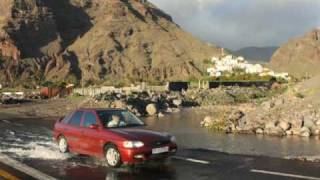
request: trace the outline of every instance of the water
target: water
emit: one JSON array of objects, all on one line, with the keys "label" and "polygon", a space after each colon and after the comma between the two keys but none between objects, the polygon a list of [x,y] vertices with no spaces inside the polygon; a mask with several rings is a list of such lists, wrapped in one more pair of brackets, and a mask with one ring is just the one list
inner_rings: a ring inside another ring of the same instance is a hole
[{"label": "water", "polygon": [[[158,118],[150,117],[144,119],[149,128],[160,131],[165,131],[173,134],[177,137],[179,148],[200,148],[236,154],[266,156],[284,158],[291,158],[304,157],[310,160],[320,160],[320,140],[316,138],[286,137],[281,138],[279,137],[248,135],[244,135],[217,133],[212,132],[200,127],[200,121],[207,115],[204,111],[197,109],[183,109],[180,113],[168,114],[164,117],[159,119]],[[56,144],[52,142],[52,128],[55,121],[49,121],[36,119],[34,120],[16,120],[14,121],[0,120],[0,127],[3,131],[0,131],[0,152],[11,154],[15,157],[24,159],[26,158],[48,160],[63,160],[71,158],[61,154],[58,150]]]},{"label": "water", "polygon": [[159,119],[150,117],[145,119],[146,123],[153,129],[157,130],[170,132],[176,136],[180,147],[189,148],[201,148],[224,152],[235,154],[254,155],[275,157],[282,158],[292,158],[305,157],[310,160],[316,159],[320,159],[320,140],[314,137],[313,138],[291,137],[276,137],[259,135],[233,134],[215,133],[201,127],[200,126],[200,121],[208,114],[198,109],[186,109],[179,113],[168,115]]}]

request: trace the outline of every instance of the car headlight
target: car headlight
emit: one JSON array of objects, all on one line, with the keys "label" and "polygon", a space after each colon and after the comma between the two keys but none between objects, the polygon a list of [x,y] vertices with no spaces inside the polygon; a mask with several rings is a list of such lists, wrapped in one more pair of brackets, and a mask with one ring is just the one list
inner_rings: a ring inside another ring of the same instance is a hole
[{"label": "car headlight", "polygon": [[124,141],[123,144],[124,147],[127,148],[139,148],[144,146],[144,143],[140,141]]},{"label": "car headlight", "polygon": [[170,141],[174,143],[178,142],[177,141],[175,136],[171,136]]}]

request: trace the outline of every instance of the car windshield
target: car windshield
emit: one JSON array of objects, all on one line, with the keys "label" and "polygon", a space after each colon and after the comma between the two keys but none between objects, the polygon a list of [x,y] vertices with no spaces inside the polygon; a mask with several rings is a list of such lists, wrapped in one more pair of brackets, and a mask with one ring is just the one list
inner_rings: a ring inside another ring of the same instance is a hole
[{"label": "car windshield", "polygon": [[103,123],[104,127],[109,128],[120,128],[131,127],[144,126],[145,124],[139,119],[134,115],[128,111],[122,110],[112,110],[114,111],[108,110],[100,110],[96,112]]}]

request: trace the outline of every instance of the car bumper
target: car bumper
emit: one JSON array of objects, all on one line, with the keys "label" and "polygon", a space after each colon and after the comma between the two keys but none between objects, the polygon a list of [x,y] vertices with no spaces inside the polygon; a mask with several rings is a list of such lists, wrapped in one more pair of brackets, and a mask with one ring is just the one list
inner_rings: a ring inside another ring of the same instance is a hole
[{"label": "car bumper", "polygon": [[152,149],[155,148],[159,148],[157,147],[146,147],[135,149],[124,149],[126,148],[119,149],[122,158],[122,162],[125,164],[131,165],[132,164],[143,163],[149,161],[160,161],[168,158],[173,155],[177,152],[177,145],[175,144],[169,144],[169,151],[167,152],[162,153],[158,154],[152,154]]}]

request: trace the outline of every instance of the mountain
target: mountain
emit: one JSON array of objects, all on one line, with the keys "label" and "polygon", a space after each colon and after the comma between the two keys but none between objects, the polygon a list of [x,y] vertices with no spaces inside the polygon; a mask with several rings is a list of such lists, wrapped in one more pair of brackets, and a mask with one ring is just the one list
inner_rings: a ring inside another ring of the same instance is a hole
[{"label": "mountain", "polygon": [[218,47],[198,40],[175,24],[170,16],[146,0],[0,0],[0,81],[12,84],[28,83],[35,84],[45,81],[54,81],[83,82],[87,84],[96,84],[122,82],[145,81],[185,80],[191,76],[201,76],[203,71],[203,59],[219,55],[222,50]]},{"label": "mountain", "polygon": [[273,54],[278,48],[279,47],[244,47],[246,48],[242,48],[236,51],[231,52],[233,53],[233,54],[238,56],[242,56],[246,59],[254,61],[263,62],[265,62],[264,63],[269,61]]},{"label": "mountain", "polygon": [[310,32],[305,35],[305,36],[293,39],[279,48],[272,57],[269,66],[273,69],[279,71],[283,71],[288,72],[292,75],[297,77],[312,76],[320,73],[319,66],[320,68],[320,29],[315,29]]}]

